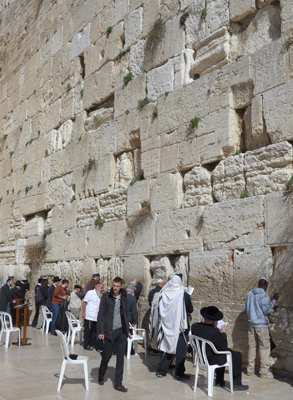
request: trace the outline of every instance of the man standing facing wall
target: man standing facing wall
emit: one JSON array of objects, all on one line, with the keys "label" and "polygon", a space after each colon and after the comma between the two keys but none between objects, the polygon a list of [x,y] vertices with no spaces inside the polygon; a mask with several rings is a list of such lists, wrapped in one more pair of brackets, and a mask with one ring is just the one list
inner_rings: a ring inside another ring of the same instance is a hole
[{"label": "man standing facing wall", "polygon": [[103,291],[103,284],[99,282],[96,282],[95,289],[88,291],[84,299],[82,316],[84,319],[84,350],[93,350],[96,341],[97,329],[97,319],[99,311],[100,303]]},{"label": "man standing facing wall", "polygon": [[248,295],[245,306],[245,310],[247,311],[249,323],[248,340],[249,349],[248,352],[248,358],[247,375],[254,375],[255,371],[255,366],[256,348],[257,342],[259,343],[260,365],[260,378],[275,378],[269,370],[270,342],[269,329],[269,320],[267,316],[270,313],[279,297],[278,293],[275,293],[271,301],[270,297],[266,293],[268,282],[264,277],[258,281],[258,287],[253,289]]}]

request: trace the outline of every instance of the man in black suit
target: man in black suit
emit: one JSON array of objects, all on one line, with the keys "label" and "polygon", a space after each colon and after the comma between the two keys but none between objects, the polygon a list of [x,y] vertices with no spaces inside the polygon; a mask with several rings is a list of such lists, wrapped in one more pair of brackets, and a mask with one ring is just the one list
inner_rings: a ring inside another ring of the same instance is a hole
[{"label": "man in black suit", "polygon": [[46,305],[49,310],[53,309],[52,308],[52,301],[54,294],[54,292],[57,286],[59,286],[61,279],[57,276],[56,275],[53,279],[53,282],[48,291],[47,300],[45,305]]},{"label": "man in black suit", "polygon": [[8,302],[12,302],[11,289],[13,286],[13,278],[8,278],[6,282],[2,287],[0,291],[0,311],[2,312],[6,312]]},{"label": "man in black suit", "polygon": [[[204,322],[193,324],[191,328],[192,334],[212,342],[218,351],[230,351],[232,355],[233,371],[233,387],[235,391],[248,390],[248,385],[242,385],[241,381],[242,367],[242,354],[227,347],[227,326],[223,325],[220,331],[217,327],[217,322],[223,318],[223,314],[217,307],[211,306],[209,307],[205,307],[200,310],[201,314],[204,318]],[[221,365],[226,363],[226,355],[222,354],[218,355],[213,352],[210,346],[206,346],[206,351],[209,364],[214,365],[216,364]],[[224,375],[225,367],[216,369],[216,386],[224,386]]]}]

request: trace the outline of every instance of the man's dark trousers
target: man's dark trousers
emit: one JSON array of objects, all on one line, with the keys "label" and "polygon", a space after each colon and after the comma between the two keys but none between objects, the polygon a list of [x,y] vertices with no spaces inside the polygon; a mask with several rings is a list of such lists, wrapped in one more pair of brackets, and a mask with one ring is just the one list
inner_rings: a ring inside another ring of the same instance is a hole
[{"label": "man's dark trousers", "polygon": [[88,347],[86,346],[90,346],[94,347],[95,346],[97,331],[97,321],[94,321],[85,319],[84,322],[84,348]]},{"label": "man's dark trousers", "polygon": [[114,343],[116,346],[116,360],[115,383],[115,387],[122,385],[123,372],[124,362],[124,358],[126,347],[127,339],[127,335],[123,332],[122,327],[113,331],[112,336],[112,341],[105,339],[104,342],[104,349],[101,354],[102,358],[99,371],[99,376],[104,376],[107,370],[108,364],[111,358],[112,354],[112,350]]},{"label": "man's dark trousers", "polygon": [[[185,360],[187,352],[187,349],[188,335],[184,335],[183,333],[180,333],[177,344],[176,351],[176,358],[175,375],[180,377],[181,375],[182,377],[185,372]],[[165,376],[169,368],[171,362],[175,354],[163,353],[162,352],[160,362],[158,368],[158,372],[163,374]]]},{"label": "man's dark trousers", "polygon": [[[233,350],[229,349],[232,355],[233,375],[233,385],[241,385],[242,367],[242,357],[241,353]],[[215,370],[216,374],[216,384],[220,384],[224,381],[224,377],[225,367],[221,368],[218,368]]]}]

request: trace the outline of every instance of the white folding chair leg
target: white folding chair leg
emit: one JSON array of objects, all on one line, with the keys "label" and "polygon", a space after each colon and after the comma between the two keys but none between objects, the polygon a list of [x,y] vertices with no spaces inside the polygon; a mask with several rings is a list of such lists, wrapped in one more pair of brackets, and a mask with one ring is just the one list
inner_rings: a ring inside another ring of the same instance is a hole
[{"label": "white folding chair leg", "polygon": [[134,342],[134,350],[136,356],[138,353],[138,342],[136,339]]},{"label": "white folding chair leg", "polygon": [[83,327],[80,331],[79,336],[79,344],[82,345],[82,335]]},{"label": "white folding chair leg", "polygon": [[229,372],[230,388],[230,392],[233,393],[233,371],[232,356],[230,356],[229,363]]},{"label": "white folding chair leg", "polygon": [[144,343],[145,355],[145,359],[147,357],[147,353],[146,340],[146,335],[144,335]]},{"label": "white folding chair leg", "polygon": [[74,331],[71,333],[72,337],[71,342],[71,346],[74,346],[75,337],[75,333],[77,332]]},{"label": "white folding chair leg", "polygon": [[212,397],[213,393],[213,387],[214,373],[214,369],[212,368],[208,368],[207,374],[208,376],[207,375],[208,381],[208,396],[211,397]]},{"label": "white folding chair leg", "polygon": [[20,334],[20,330],[18,331],[19,341],[19,348],[21,343]]},{"label": "white folding chair leg", "polygon": [[66,360],[63,360],[61,368],[61,370],[58,384],[57,391],[60,391],[62,383],[65,370],[66,362]]},{"label": "white folding chair leg", "polygon": [[89,391],[89,387],[88,376],[88,368],[86,360],[84,363],[84,367],[85,381],[86,391]]},{"label": "white folding chair leg", "polygon": [[45,328],[46,322],[44,319],[41,330],[43,332],[45,332]]},{"label": "white folding chair leg", "polygon": [[197,363],[196,368],[195,378],[194,387],[194,392],[196,392],[196,390],[198,378],[199,367]]},{"label": "white folding chair leg", "polygon": [[48,335],[50,323],[48,320],[46,323],[46,334]]},{"label": "white folding chair leg", "polygon": [[130,356],[132,344],[132,339],[128,338],[127,341],[127,359],[130,359]]},{"label": "white folding chair leg", "polygon": [[5,348],[8,348],[9,346],[10,337],[10,333],[8,330],[6,333]]}]

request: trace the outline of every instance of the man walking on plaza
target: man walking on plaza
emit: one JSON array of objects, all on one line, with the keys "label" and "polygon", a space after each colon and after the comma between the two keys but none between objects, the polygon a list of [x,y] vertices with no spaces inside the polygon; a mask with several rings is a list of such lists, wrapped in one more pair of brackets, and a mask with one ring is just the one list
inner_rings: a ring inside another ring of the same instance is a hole
[{"label": "man walking on plaza", "polygon": [[84,299],[82,316],[84,319],[84,350],[93,350],[96,341],[97,329],[97,319],[99,311],[100,303],[103,292],[103,284],[99,282],[96,282],[95,289],[88,291]]},{"label": "man walking on plaza", "polygon": [[129,324],[127,298],[127,293],[122,287],[122,278],[116,277],[113,281],[112,288],[102,296],[99,311],[97,325],[98,338],[104,341],[103,350],[101,354],[102,358],[99,370],[98,381],[100,385],[104,385],[104,376],[107,370],[108,364],[111,358],[113,345],[116,345],[116,356],[115,389],[121,392],[127,392],[127,389],[122,384],[124,361],[124,356],[126,348],[127,338],[129,334]]},{"label": "man walking on plaza", "polygon": [[255,371],[256,345],[258,341],[260,360],[260,369],[259,374],[260,378],[275,378],[269,370],[270,342],[269,329],[269,323],[268,314],[270,313],[279,297],[278,293],[275,293],[271,300],[266,293],[268,282],[264,277],[258,281],[258,287],[249,292],[246,300],[245,309],[247,311],[249,324],[248,339],[248,343],[249,347],[248,352],[248,358],[247,375],[254,375]]}]

